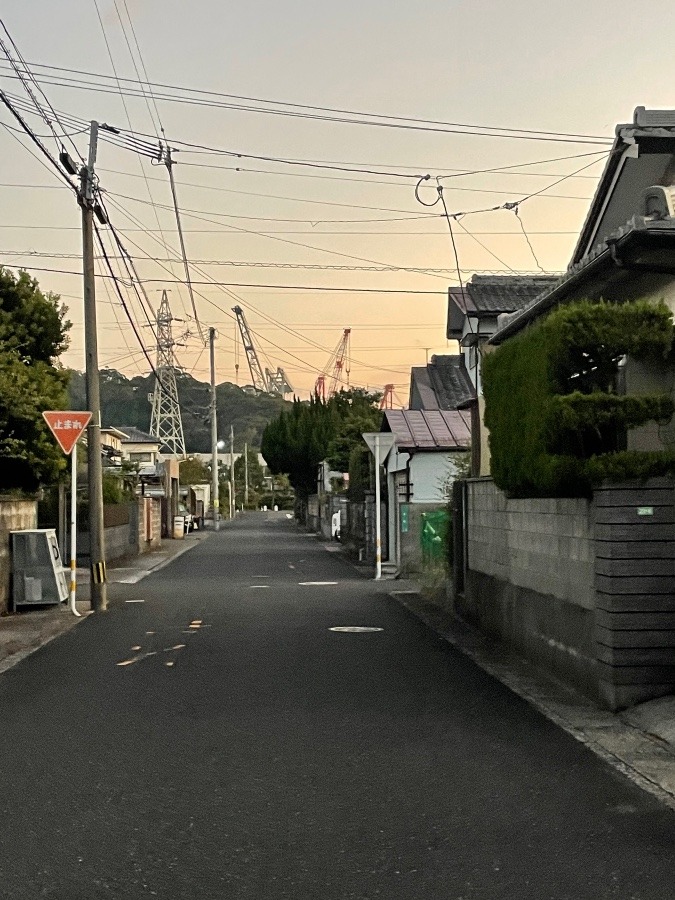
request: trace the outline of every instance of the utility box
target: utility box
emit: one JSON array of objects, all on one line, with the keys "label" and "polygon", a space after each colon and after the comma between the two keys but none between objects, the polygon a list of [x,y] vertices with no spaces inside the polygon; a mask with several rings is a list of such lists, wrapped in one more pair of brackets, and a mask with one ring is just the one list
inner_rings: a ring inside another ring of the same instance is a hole
[{"label": "utility box", "polygon": [[185,533],[185,517],[181,515],[179,516],[174,516],[173,521],[173,539],[184,539]]},{"label": "utility box", "polygon": [[13,582],[12,601],[14,609],[20,606],[57,604],[68,599],[69,591],[55,530],[50,529],[11,531],[12,565]]}]

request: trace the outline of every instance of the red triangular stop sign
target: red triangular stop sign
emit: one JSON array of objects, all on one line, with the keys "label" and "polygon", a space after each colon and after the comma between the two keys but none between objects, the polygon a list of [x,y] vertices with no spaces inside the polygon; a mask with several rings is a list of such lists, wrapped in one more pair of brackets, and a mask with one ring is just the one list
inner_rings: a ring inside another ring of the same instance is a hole
[{"label": "red triangular stop sign", "polygon": [[75,411],[44,411],[43,416],[54,436],[62,449],[66,454],[70,454],[77,441],[87,426],[92,416],[91,412]]}]

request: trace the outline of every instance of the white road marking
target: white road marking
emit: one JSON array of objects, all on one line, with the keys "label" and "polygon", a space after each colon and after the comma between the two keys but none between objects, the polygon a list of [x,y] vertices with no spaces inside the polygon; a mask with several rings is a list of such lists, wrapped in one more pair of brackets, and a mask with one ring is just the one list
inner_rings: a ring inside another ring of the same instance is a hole
[{"label": "white road marking", "polygon": [[358,633],[378,632],[382,632],[384,629],[380,627],[351,626],[337,626],[329,628],[329,630],[335,632]]},{"label": "white road marking", "polygon": [[130,599],[125,601],[127,603],[143,603],[145,602],[144,599]]},{"label": "white road marking", "polygon": [[297,584],[305,586],[323,586],[336,585],[339,583],[335,581],[309,581],[307,582],[301,582]]},{"label": "white road marking", "polygon": [[268,589],[270,585],[251,585],[250,584],[249,589]]}]

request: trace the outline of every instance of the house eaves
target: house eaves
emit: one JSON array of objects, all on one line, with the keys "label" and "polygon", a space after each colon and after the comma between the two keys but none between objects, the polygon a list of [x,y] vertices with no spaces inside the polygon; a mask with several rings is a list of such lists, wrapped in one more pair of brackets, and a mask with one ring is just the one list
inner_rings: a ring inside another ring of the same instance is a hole
[{"label": "house eaves", "polygon": [[[509,316],[500,317],[500,328],[487,342],[492,345],[498,345],[558,304],[570,301],[578,296],[575,292],[581,286],[591,283],[594,277],[608,274],[618,276],[620,282],[627,272],[675,276],[675,217],[657,221],[636,215],[631,221],[607,238],[605,242],[568,270],[555,286],[523,310]],[[586,292],[592,297],[614,299],[606,290]]]},{"label": "house eaves", "polygon": [[617,125],[615,139],[582,228],[570,264],[574,266],[579,263],[611,234],[640,209],[640,201],[644,190],[654,185],[671,185],[675,180],[675,110],[647,110],[642,106],[635,109],[633,123]]},{"label": "house eaves", "polygon": [[449,411],[403,410],[387,410],[381,428],[382,432],[391,432],[395,438],[397,449],[404,452],[437,451],[462,451],[469,450],[471,445],[470,413],[456,410]]}]

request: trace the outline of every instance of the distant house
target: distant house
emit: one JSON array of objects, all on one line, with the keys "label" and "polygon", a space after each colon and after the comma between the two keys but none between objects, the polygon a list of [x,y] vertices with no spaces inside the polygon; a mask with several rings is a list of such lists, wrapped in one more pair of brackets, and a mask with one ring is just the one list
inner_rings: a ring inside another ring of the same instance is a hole
[{"label": "distant house", "polygon": [[448,295],[447,339],[458,341],[466,369],[475,388],[480,394],[480,355],[482,346],[498,330],[498,316],[523,309],[544,292],[554,286],[558,279],[553,276],[487,276],[473,275],[469,282],[459,287],[449,288]]},{"label": "distant house", "polygon": [[131,462],[138,463],[141,468],[152,466],[154,467],[160,458],[160,449],[161,443],[159,439],[133,426],[120,426],[119,431],[125,434],[121,441],[123,458]]},{"label": "distant house", "polygon": [[420,532],[420,517],[422,512],[440,508],[447,500],[447,486],[463,468],[462,461],[468,458],[471,442],[469,413],[463,411],[385,410],[381,431],[393,435],[394,443],[384,463],[387,482],[387,506],[388,510],[387,533],[388,561],[396,571],[415,571],[419,566],[421,555]]},{"label": "distant house", "polygon": [[112,427],[101,428],[101,447],[104,466],[119,466],[123,458],[123,441],[127,436],[124,432],[119,429]]},{"label": "distant house", "polygon": [[409,401],[409,410],[437,410],[448,411],[460,408],[475,397],[475,390],[465,363],[464,354],[458,355],[433,355],[430,362],[425,367],[412,367]]}]

